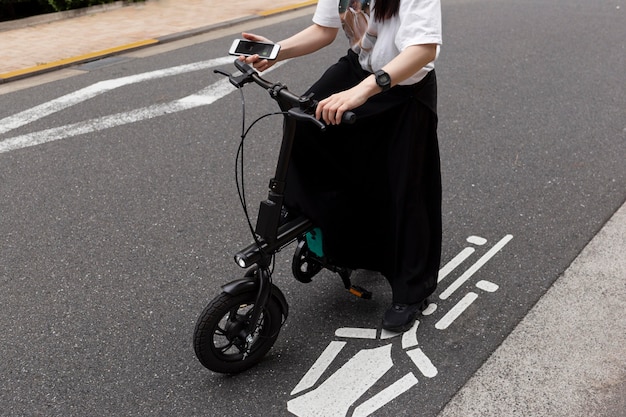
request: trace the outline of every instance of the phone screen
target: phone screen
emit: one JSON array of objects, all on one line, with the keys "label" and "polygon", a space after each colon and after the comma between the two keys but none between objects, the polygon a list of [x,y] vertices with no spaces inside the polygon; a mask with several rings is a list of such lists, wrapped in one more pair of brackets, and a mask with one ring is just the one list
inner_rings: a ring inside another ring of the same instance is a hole
[{"label": "phone screen", "polygon": [[241,40],[240,40],[235,50],[235,54],[249,55],[253,55],[257,54],[262,57],[269,57],[275,45],[271,44],[263,43]]}]

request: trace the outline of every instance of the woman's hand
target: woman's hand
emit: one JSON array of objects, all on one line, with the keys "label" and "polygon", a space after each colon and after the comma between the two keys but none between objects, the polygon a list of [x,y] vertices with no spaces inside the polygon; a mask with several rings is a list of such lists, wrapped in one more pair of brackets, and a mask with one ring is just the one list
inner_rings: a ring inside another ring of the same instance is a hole
[{"label": "woman's hand", "polygon": [[[257,70],[262,72],[266,70],[276,63],[276,60],[261,59],[257,54],[250,56],[240,56],[238,59],[243,62],[250,64]],[[262,36],[244,32],[242,35],[243,38],[252,41],[269,43],[273,43],[272,41]]]},{"label": "woman's hand", "polygon": [[322,120],[327,124],[335,125],[341,123],[343,114],[347,111],[352,110],[362,105],[372,96],[381,91],[378,87],[373,76],[370,76],[354,87],[350,89],[334,94],[319,102],[316,111],[316,118]]},{"label": "woman's hand", "polygon": [[[366,78],[360,83],[352,88],[333,95],[319,102],[316,112],[316,117],[328,124],[337,124],[341,123],[341,119],[344,112],[355,108],[365,103],[370,97],[381,92],[381,88],[376,83],[375,76],[372,74]],[[382,68],[390,75],[393,86],[401,82],[409,77],[430,62],[436,58],[437,48],[437,44],[424,44],[422,45],[413,45],[408,47],[386,65]]]}]

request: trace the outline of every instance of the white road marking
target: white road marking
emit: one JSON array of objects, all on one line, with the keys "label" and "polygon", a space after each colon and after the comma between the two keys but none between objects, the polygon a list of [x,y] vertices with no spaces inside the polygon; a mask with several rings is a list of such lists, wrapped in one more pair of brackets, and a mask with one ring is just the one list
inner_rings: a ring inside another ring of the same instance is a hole
[{"label": "white road marking", "polygon": [[509,242],[514,237],[511,235],[506,235],[473,265],[467,270],[445,290],[440,294],[440,298],[444,300],[446,299],[459,288],[468,280],[483,266]]},{"label": "white road marking", "polygon": [[[450,273],[455,269],[471,255],[476,250],[473,248],[465,248],[454,258],[449,262],[442,268],[440,270],[438,276],[438,282],[440,282]],[[480,246],[484,245],[488,241],[482,237],[476,236],[469,236],[466,242]]]},{"label": "white road marking", "polygon": [[[232,92],[234,89],[228,80],[224,79],[212,84],[206,92],[202,101],[197,99],[186,102],[184,98],[173,102],[154,105],[128,112],[115,114],[46,130],[23,135],[4,140],[0,144],[0,153],[11,151],[84,134],[132,123],[198,107],[204,105],[210,104]],[[199,96],[194,93],[194,97]]]},{"label": "white road marking", "polygon": [[[376,382],[380,380],[389,368],[393,366],[391,355],[392,342],[378,348],[361,350],[314,389],[286,403],[288,410],[299,417],[328,416],[346,416],[352,406],[356,406],[358,400],[362,400],[351,415],[359,417],[368,417],[417,384],[417,379],[412,371],[399,380],[369,398],[363,399],[363,394],[370,391]],[[390,332],[382,329],[379,338],[383,340],[402,335],[402,348],[421,373],[429,379],[438,376],[438,370],[430,359],[418,345],[417,331],[421,321],[417,320],[409,331],[402,333]],[[332,342],[301,381],[291,395],[307,390],[315,385],[337,357],[339,352],[345,343],[331,352]],[[451,294],[464,283],[512,239],[512,235],[506,235],[492,248],[468,269],[445,292]],[[435,329],[446,330],[478,299],[478,294],[470,291],[435,324]],[[377,329],[343,327],[336,330],[335,336],[356,339],[376,339]],[[460,265],[474,252],[474,248],[465,248],[441,270],[439,275],[442,279]],[[497,284],[484,280],[476,282],[476,287],[487,292],[495,292],[500,288]],[[476,245],[483,245],[488,241],[476,236],[470,236],[466,241]],[[432,315],[437,309],[437,304],[431,302],[422,315]]]},{"label": "white road marking", "polygon": [[430,302],[428,306],[422,313],[423,316],[428,316],[434,313],[437,309],[437,304],[435,303]]},{"label": "white road marking", "polygon": [[475,292],[470,292],[454,306],[435,324],[435,328],[441,330],[445,330],[479,297]]},{"label": "white road marking", "polygon": [[[157,104],[139,109],[107,116],[19,136],[0,141],[0,153],[7,152],[93,132],[132,123],[211,104],[236,90],[229,81],[225,78],[194,94],[169,103]],[[88,94],[84,94],[61,101],[59,105],[63,106],[66,101],[72,105],[84,100],[86,96],[93,93],[93,91]],[[21,119],[9,120],[10,126],[17,126],[27,120],[31,121],[33,115],[27,114]],[[264,73],[268,73],[288,61],[284,61],[275,65]],[[116,87],[121,83],[110,83]],[[212,60],[213,66],[219,60]],[[0,124],[4,123],[8,118],[1,120]],[[136,79],[143,81],[142,76]],[[125,81],[123,85],[129,84]]]},{"label": "white road marking", "polygon": [[407,352],[407,354],[412,360],[423,375],[429,378],[434,378],[438,373],[437,369],[432,363],[432,362],[423,352],[420,348],[418,348]]},{"label": "white road marking", "polygon": [[443,267],[440,270],[438,276],[438,282],[440,282],[457,267],[463,262],[472,254],[475,252],[475,249],[469,247],[464,249]]},{"label": "white road marking", "polygon": [[322,383],[318,388],[287,402],[287,410],[299,417],[330,417],[345,416],[352,404],[357,400],[379,380],[394,365],[391,356],[391,344],[377,348],[361,350],[337,371]]},{"label": "white road marking", "polygon": [[343,348],[346,344],[346,342],[335,341],[331,341],[327,347],[317,360],[292,391],[289,395],[294,395],[313,386]]},{"label": "white road marking", "polygon": [[222,57],[214,59],[158,70],[99,82],[90,86],[42,104],[14,115],[0,120],[0,134],[2,134],[77,104],[114,89],[135,83],[167,77],[180,74],[207,69],[234,62],[234,57]]},{"label": "white road marking", "polygon": [[476,287],[483,290],[487,292],[494,292],[498,290],[499,286],[496,284],[489,281],[483,280],[480,281],[476,283]]},{"label": "white road marking", "polygon": [[407,349],[418,345],[417,335],[417,331],[419,324],[419,320],[416,320],[411,329],[405,332],[402,337],[402,348]]},{"label": "white road marking", "polygon": [[400,395],[405,392],[418,383],[417,379],[413,373],[409,373],[402,378],[369,399],[356,408],[353,414],[353,417],[367,417]]},{"label": "white road marking", "polygon": [[471,236],[467,238],[467,242],[470,243],[480,246],[484,245],[487,241],[486,239],[478,236]]},{"label": "white road marking", "polygon": [[395,337],[400,335],[401,333],[394,332],[384,329],[382,329],[380,338],[381,340],[388,339]]},{"label": "white road marking", "polygon": [[372,339],[376,339],[377,329],[367,328],[349,328],[343,327],[345,328],[340,328],[335,331],[335,336],[340,337],[349,338]]}]

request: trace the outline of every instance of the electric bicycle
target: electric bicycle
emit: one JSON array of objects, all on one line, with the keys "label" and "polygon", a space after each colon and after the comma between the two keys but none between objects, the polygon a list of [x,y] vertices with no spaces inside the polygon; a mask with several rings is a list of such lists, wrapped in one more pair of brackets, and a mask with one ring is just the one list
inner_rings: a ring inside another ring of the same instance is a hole
[{"label": "electric bicycle", "polygon": [[[332,265],[323,254],[320,230],[306,217],[300,216],[290,219],[285,215],[283,204],[288,167],[297,122],[313,123],[322,131],[327,126],[315,117],[316,101],[310,96],[301,96],[291,93],[283,84],[268,82],[250,66],[236,59],[234,63],[241,74],[231,74],[218,70],[213,71],[227,77],[232,85],[240,89],[247,84],[255,84],[267,90],[271,98],[277,102],[280,112],[283,116],[283,135],[274,177],[270,179],[267,199],[260,203],[256,225],[253,229],[247,214],[245,195],[237,182],[240,199],[250,227],[254,242],[235,254],[234,258],[237,265],[246,270],[243,277],[222,286],[221,291],[203,310],[196,323],[193,341],[195,353],[202,365],[214,372],[232,374],[244,371],[258,363],[274,344],[289,312],[289,306],[283,293],[272,281],[272,267],[275,254],[293,242],[297,242],[292,264],[292,273],[299,282],[307,283],[324,268],[338,273],[344,285],[352,294],[364,298],[371,298],[371,293],[350,283],[351,270]],[[342,123],[354,123],[355,115],[351,112],[345,112]],[[257,119],[248,129],[243,128],[240,152],[247,132],[256,121],[271,114],[267,114]]]}]

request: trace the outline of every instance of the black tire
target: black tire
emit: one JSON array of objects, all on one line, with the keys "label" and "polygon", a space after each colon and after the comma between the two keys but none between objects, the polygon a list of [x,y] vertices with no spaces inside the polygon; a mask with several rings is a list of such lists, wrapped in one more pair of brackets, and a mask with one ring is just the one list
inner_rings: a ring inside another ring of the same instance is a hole
[{"label": "black tire", "polygon": [[297,280],[303,283],[309,283],[312,281],[312,277],[319,273],[323,267],[321,263],[317,259],[313,253],[309,249],[305,239],[299,241],[294,254],[292,262],[292,273]]},{"label": "black tire", "polygon": [[253,339],[248,348],[248,354],[244,356],[245,348],[245,342],[240,335],[249,318],[256,299],[256,291],[250,291],[237,295],[233,295],[223,292],[211,301],[202,312],[197,321],[194,334],[194,347],[196,355],[202,365],[214,372],[232,374],[244,371],[258,363],[274,344],[282,325],[282,313],[280,305],[274,297],[270,297],[261,315],[257,329],[253,335]]}]

